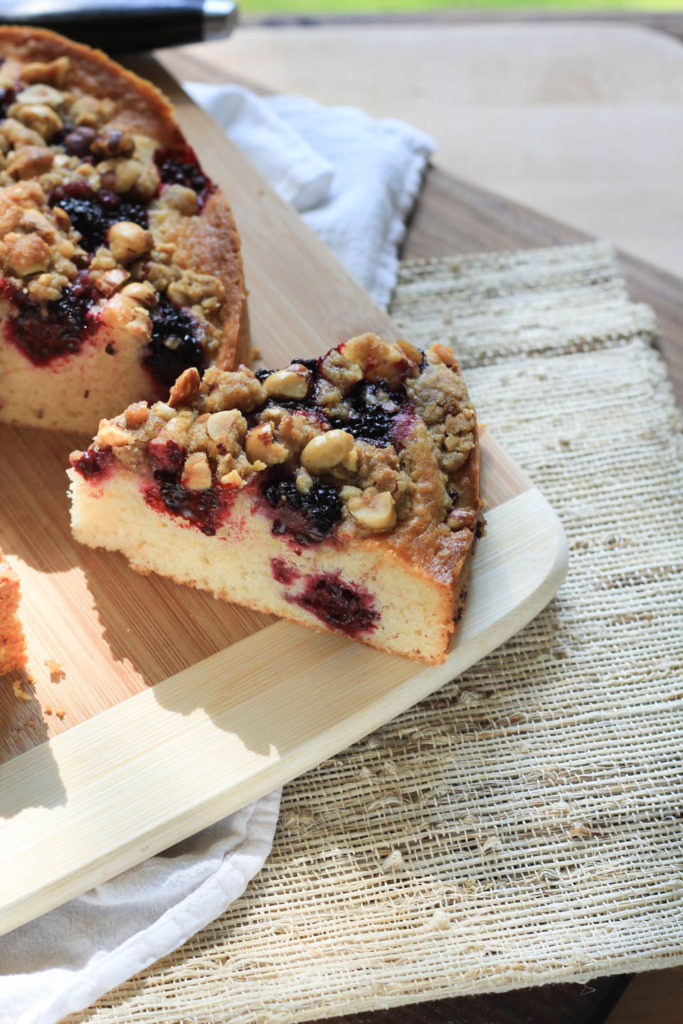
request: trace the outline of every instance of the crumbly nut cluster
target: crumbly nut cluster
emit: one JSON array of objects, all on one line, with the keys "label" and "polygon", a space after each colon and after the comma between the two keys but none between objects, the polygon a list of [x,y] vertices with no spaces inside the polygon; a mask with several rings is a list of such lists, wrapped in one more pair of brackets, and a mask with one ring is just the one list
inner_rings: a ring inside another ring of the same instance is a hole
[{"label": "crumbly nut cluster", "polygon": [[[222,339],[221,318],[224,288],[217,276],[195,272],[186,262],[176,239],[182,234],[184,222],[197,213],[198,202],[195,190],[175,183],[160,188],[160,177],[155,161],[156,141],[143,135],[131,135],[116,127],[117,102],[83,94],[71,85],[71,58],[64,56],[49,62],[36,61],[24,63],[9,57],[0,66],[0,89],[12,98],[0,123],[0,273],[38,302],[56,300],[82,269],[86,269],[104,304],[128,285],[148,283],[152,290],[141,304],[149,311],[165,293],[173,304],[186,308],[202,323],[202,341],[210,358]],[[84,251],[80,234],[74,229],[64,208],[47,202],[55,188],[85,182],[96,194],[104,190],[148,206],[149,230],[125,218],[111,226],[104,243],[92,255]],[[126,303],[115,304],[109,319],[114,323],[126,316],[138,293],[131,289]]]},{"label": "crumbly nut cluster", "polygon": [[[188,489],[207,490],[216,480],[225,486],[244,487],[257,473],[276,466],[295,480],[297,489],[305,495],[316,480],[335,486],[341,498],[348,527],[364,533],[382,532],[423,512],[449,529],[470,528],[462,516],[449,520],[454,504],[449,485],[449,473],[442,464],[461,466],[475,443],[475,422],[464,385],[452,364],[451,352],[434,347],[424,355],[406,343],[388,344],[370,333],[348,342],[324,356],[316,373],[297,361],[261,379],[244,365],[234,372],[207,369],[202,380],[196,369],[187,369],[177,380],[166,403],[135,403],[116,419],[102,421],[94,444],[112,449],[118,461],[134,469],[144,469],[151,456],[160,455],[171,442],[187,453],[182,483]],[[355,436],[351,429],[354,389],[363,381],[376,386],[373,396],[403,393],[407,402],[408,425],[405,443],[393,444],[390,436],[374,442]],[[433,421],[440,409],[441,420],[431,425],[414,413],[425,409]]]},{"label": "crumbly nut cluster", "polygon": [[476,444],[475,428],[476,416],[457,360],[452,351],[445,346],[437,343],[426,352],[426,366],[418,380],[408,380],[406,384],[408,392],[427,427],[436,451],[440,467],[447,477],[454,475],[462,468]]},{"label": "crumbly nut cluster", "polygon": [[71,227],[68,217],[48,208],[45,195],[36,181],[21,181],[0,190],[0,274],[22,284],[33,301],[51,300],[58,298],[63,288],[77,276],[79,266],[86,259],[86,255],[79,245],[79,236]]}]

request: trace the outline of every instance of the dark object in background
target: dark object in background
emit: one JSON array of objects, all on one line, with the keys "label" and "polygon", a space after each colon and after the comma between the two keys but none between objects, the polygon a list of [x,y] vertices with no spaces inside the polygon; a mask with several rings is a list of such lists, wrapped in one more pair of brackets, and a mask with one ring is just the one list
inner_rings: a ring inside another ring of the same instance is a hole
[{"label": "dark object in background", "polygon": [[226,37],[236,25],[238,8],[232,0],[0,0],[0,24],[36,26],[56,31],[74,40],[101,48],[109,53],[148,50]]}]

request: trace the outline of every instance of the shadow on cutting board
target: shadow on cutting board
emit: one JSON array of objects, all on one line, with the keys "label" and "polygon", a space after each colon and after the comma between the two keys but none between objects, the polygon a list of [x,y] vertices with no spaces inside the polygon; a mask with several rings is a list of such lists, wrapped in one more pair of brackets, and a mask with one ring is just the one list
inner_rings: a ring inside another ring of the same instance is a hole
[{"label": "shadow on cutting board", "polygon": [[216,599],[212,595],[169,580],[156,574],[144,576],[131,569],[125,557],[118,553],[84,548],[81,549],[81,564],[102,632],[114,662],[127,665],[137,674],[137,691],[167,678],[266,626],[273,620],[267,616]]},{"label": "shadow on cutting board", "polygon": [[78,564],[78,554],[70,533],[66,470],[69,453],[80,443],[77,435],[46,431],[37,428],[0,426],[0,545],[6,551],[17,556],[24,563],[42,573],[64,573]]},{"label": "shadow on cutting board", "polygon": [[[21,670],[4,675],[0,681],[0,761],[7,762],[13,760],[11,774],[0,781],[0,820],[10,818],[25,808],[38,806],[53,807],[65,803],[66,795],[55,761],[47,744],[48,731],[37,694],[27,671]],[[21,762],[15,758],[32,747],[40,747],[39,762],[33,764],[30,773],[24,774],[21,769]],[[47,792],[51,793],[49,800],[43,795]]]}]

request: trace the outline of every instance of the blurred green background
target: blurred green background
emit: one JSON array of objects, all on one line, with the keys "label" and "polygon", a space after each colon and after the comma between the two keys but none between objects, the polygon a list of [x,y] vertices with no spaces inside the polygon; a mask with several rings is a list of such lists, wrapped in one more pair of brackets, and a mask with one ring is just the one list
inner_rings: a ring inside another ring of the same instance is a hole
[{"label": "blurred green background", "polygon": [[481,10],[522,9],[530,11],[616,11],[621,10],[638,11],[683,11],[683,0],[534,0],[460,0],[333,0],[239,0],[240,9],[246,14],[322,14],[331,15],[359,13],[415,12],[433,10]]}]

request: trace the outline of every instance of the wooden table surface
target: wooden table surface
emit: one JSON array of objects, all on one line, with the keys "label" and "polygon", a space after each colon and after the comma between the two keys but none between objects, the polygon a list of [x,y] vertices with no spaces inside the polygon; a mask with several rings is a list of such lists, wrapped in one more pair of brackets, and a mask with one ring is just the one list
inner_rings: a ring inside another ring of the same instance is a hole
[{"label": "wooden table surface", "polygon": [[437,142],[436,164],[443,170],[599,237],[609,238],[626,251],[683,278],[683,46],[678,39],[633,24],[572,23],[454,24],[427,22],[264,26],[245,25],[228,41],[187,48],[185,54],[217,69],[280,92],[300,93],[327,103],[356,104],[373,115],[401,117],[432,135]]},{"label": "wooden table surface", "polygon": [[[236,78],[273,91],[297,92],[329,103],[353,103],[376,115],[402,117],[434,135],[438,153],[412,217],[402,254],[409,257],[561,244],[591,237],[609,238],[619,246],[631,296],[651,303],[660,318],[663,354],[679,398],[683,399],[683,281],[683,145],[683,47],[676,39],[634,25],[573,23],[567,24],[339,24],[242,27],[230,41],[159,52],[164,63],[181,80],[219,81]],[[677,1024],[683,1020],[683,972],[675,969],[636,976],[597,979],[589,985],[561,985],[501,994],[426,1002],[401,1009],[342,1018],[346,1024],[600,1024]]]}]

